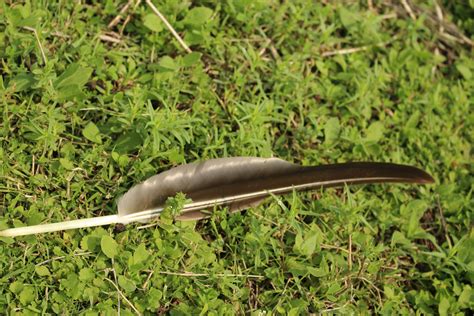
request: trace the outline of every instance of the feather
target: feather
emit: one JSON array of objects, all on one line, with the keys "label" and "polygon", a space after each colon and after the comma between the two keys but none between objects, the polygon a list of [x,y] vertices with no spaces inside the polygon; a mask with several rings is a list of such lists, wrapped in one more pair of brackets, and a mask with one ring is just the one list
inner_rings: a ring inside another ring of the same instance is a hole
[{"label": "feather", "polygon": [[218,206],[225,206],[234,211],[257,205],[271,194],[280,195],[296,190],[305,190],[354,184],[392,182],[426,184],[434,181],[430,175],[420,169],[410,166],[387,163],[361,162],[306,167],[294,164],[275,158],[234,157],[215,159],[182,165],[154,176],[144,182],[133,187],[118,200],[118,214],[107,216],[59,223],[9,229],[0,232],[0,236],[16,236],[42,232],[120,223],[124,224],[139,221],[147,221],[157,216],[163,210],[166,200],[180,192],[184,193],[192,202],[185,205],[178,220],[196,220],[208,216],[208,212],[200,212]]},{"label": "feather", "polygon": [[346,184],[389,182],[422,183],[429,183],[433,181],[432,177],[422,170],[409,166],[386,163],[375,163],[365,162],[306,167],[293,164],[280,159],[272,158],[247,158],[238,157],[216,159],[180,166],[152,177],[128,191],[118,202],[118,213],[122,216],[137,212],[163,207],[167,198],[182,192],[194,202],[184,207],[183,214],[220,205],[228,206],[231,211],[257,204],[271,194],[284,194],[294,190],[305,190],[323,187],[340,186]]}]

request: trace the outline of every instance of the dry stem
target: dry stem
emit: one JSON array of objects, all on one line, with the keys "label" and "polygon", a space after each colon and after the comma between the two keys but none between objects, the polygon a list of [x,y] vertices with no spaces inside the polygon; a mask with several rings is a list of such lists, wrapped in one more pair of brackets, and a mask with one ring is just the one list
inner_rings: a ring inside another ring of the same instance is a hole
[{"label": "dry stem", "polygon": [[173,35],[184,49],[187,51],[185,52],[191,53],[192,51],[180,36],[172,26],[151,1],[152,0],[146,0],[147,5],[151,8],[153,12],[157,15],[166,26]]}]

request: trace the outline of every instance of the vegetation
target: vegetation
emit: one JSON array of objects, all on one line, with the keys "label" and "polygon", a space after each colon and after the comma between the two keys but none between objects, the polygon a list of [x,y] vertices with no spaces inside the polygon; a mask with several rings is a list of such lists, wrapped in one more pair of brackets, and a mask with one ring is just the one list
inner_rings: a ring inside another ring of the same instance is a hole
[{"label": "vegetation", "polygon": [[[151,227],[139,230],[140,224],[79,230],[0,240],[0,309],[11,315],[56,314],[72,315],[157,314],[207,314],[262,313],[299,315],[308,313],[463,314],[474,308],[474,231],[472,227],[474,60],[469,41],[443,36],[447,28],[427,17],[436,11],[433,1],[422,1],[421,11],[363,1],[281,1],[263,0],[192,1],[155,0],[155,4],[192,50],[188,54],[145,2],[131,1],[120,19],[113,21],[127,1],[1,1],[0,5],[0,229],[116,213],[116,199],[135,183],[178,164],[217,157],[236,156],[278,157],[306,165],[369,160],[413,164],[430,172],[438,180],[431,186],[370,185],[275,197],[258,207],[234,214],[218,209],[209,220],[187,223],[173,222],[172,215],[182,202],[179,197],[171,202],[170,212]],[[472,35],[472,17],[462,14],[462,5],[447,6],[442,17],[447,24],[453,18],[467,38]],[[473,1],[462,1],[464,7],[474,11]]]}]

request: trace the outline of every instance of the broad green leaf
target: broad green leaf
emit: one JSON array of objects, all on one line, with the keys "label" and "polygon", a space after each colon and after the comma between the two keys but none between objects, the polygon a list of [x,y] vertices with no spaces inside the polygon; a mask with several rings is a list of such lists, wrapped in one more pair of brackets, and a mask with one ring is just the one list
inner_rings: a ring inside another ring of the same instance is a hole
[{"label": "broad green leaf", "polygon": [[85,97],[83,90],[83,86],[87,83],[92,73],[92,68],[84,67],[77,63],[75,63],[68,66],[64,72],[55,80],[54,85],[57,91],[57,100],[61,102],[66,100],[81,99]]},{"label": "broad green leaf", "polygon": [[130,160],[126,155],[120,155],[120,154],[116,152],[112,152],[112,154],[111,155],[113,160],[116,161],[119,166],[119,167],[123,168],[127,166]]},{"label": "broad green leaf", "polygon": [[27,217],[27,224],[30,225],[36,225],[41,223],[45,216],[45,214],[40,212],[34,211],[30,211]]},{"label": "broad green leaf", "polygon": [[159,32],[163,30],[163,23],[159,18],[159,17],[154,14],[147,14],[143,19],[143,24],[149,29],[154,32]]},{"label": "broad green leaf", "polygon": [[99,130],[95,124],[91,122],[89,122],[83,130],[82,133],[84,137],[93,142],[100,144],[102,143]]},{"label": "broad green leaf", "polygon": [[448,315],[449,307],[450,309],[450,304],[449,299],[443,296],[441,299],[441,300],[438,307],[438,311],[440,316],[444,316]]},{"label": "broad green leaf", "polygon": [[469,304],[473,302],[474,302],[474,290],[469,285],[465,285],[462,292],[459,296],[459,297],[458,301],[462,308],[468,308]]},{"label": "broad green leaf", "polygon": [[39,266],[35,267],[35,271],[38,276],[47,276],[51,275],[51,274],[49,270],[46,266],[42,265],[44,266]]},{"label": "broad green leaf", "polygon": [[16,240],[12,237],[0,237],[0,242],[5,243],[3,244],[9,245],[13,244],[15,241]]},{"label": "broad green leaf", "polygon": [[8,87],[12,89],[16,92],[19,92],[31,89],[36,82],[36,80],[33,74],[29,73],[22,73],[17,75],[9,82]]},{"label": "broad green leaf", "polygon": [[[457,243],[456,247],[453,249],[453,253],[455,252],[458,259],[466,264],[471,264],[471,270],[474,266],[474,251],[471,250],[474,249],[474,231],[472,228],[469,235],[468,235]],[[472,271],[474,272],[474,268]]]},{"label": "broad green leaf", "polygon": [[382,139],[382,138],[384,134],[384,127],[382,123],[378,121],[373,123],[367,128],[366,133],[366,140],[368,141],[377,142]]},{"label": "broad green leaf", "polygon": [[85,96],[84,92],[82,90],[79,86],[75,85],[68,85],[63,87],[62,87],[57,90],[57,100],[60,102],[64,102],[64,101],[77,99],[80,100],[84,98]]},{"label": "broad green leaf", "polygon": [[405,128],[416,128],[419,122],[421,114],[418,110],[417,110],[413,112],[413,113],[409,118],[404,125]]},{"label": "broad green leaf", "polygon": [[406,207],[409,213],[409,220],[407,230],[407,236],[410,238],[414,237],[415,234],[421,229],[419,225],[420,225],[420,219],[423,215],[427,208],[427,205],[425,201],[421,200],[411,200]]},{"label": "broad green leaf", "polygon": [[304,312],[306,309],[309,303],[306,300],[302,299],[292,299],[289,303],[289,304],[291,307],[291,309],[289,310],[287,315],[290,316],[298,316],[304,314]]},{"label": "broad green leaf", "polygon": [[393,289],[390,285],[385,285],[383,289],[384,293],[387,298],[392,299],[395,295],[395,293]]},{"label": "broad green leaf", "polygon": [[118,277],[118,283],[122,289],[123,289],[128,293],[135,291],[136,287],[135,283],[127,278],[121,275],[119,276]]},{"label": "broad green leaf", "polygon": [[159,64],[159,67],[162,72],[176,71],[179,69],[179,65],[176,63],[174,59],[168,56],[165,56],[161,58],[158,64]]},{"label": "broad green leaf", "polygon": [[315,62],[317,68],[323,77],[327,77],[328,75],[328,71],[329,71],[327,66],[323,61],[319,60],[317,60],[316,63]]},{"label": "broad green leaf", "polygon": [[101,237],[92,235],[86,235],[88,236],[84,236],[81,241],[81,247],[83,250],[94,251],[98,250],[100,245]]},{"label": "broad green leaf", "polygon": [[121,154],[129,153],[132,152],[137,149],[140,148],[143,143],[143,141],[142,136],[138,133],[134,131],[131,131],[119,137],[115,143],[115,151]]},{"label": "broad green leaf", "polygon": [[101,248],[103,253],[109,258],[113,259],[118,253],[118,245],[115,240],[111,237],[107,235],[103,235],[101,239]]},{"label": "broad green leaf", "polygon": [[301,234],[297,234],[295,241],[295,251],[296,251],[306,256],[310,256],[315,252],[316,248],[318,245],[318,235],[312,232],[306,232],[304,240]]},{"label": "broad green leaf", "polygon": [[135,251],[133,256],[133,260],[135,264],[138,264],[144,262],[149,256],[149,254],[144,244],[140,244]]},{"label": "broad green leaf", "polygon": [[329,272],[319,268],[315,268],[310,266],[308,266],[308,272],[312,275],[316,277],[323,277],[329,274]]},{"label": "broad green leaf", "polygon": [[214,12],[210,9],[206,7],[195,7],[189,11],[184,19],[184,23],[189,25],[196,26],[200,26],[204,24],[208,21],[209,21],[213,13]]},{"label": "broad green leaf", "polygon": [[180,151],[176,148],[172,148],[168,153],[168,158],[170,161],[170,162],[178,164],[179,163],[183,163],[185,160],[183,153],[179,152]]},{"label": "broad green leaf", "polygon": [[63,167],[67,170],[72,170],[74,167],[73,163],[70,160],[66,158],[60,158],[59,161],[62,167]]},{"label": "broad green leaf", "polygon": [[148,298],[147,300],[148,306],[155,309],[159,307],[160,303],[160,301],[163,295],[162,291],[159,290],[155,288],[151,288],[148,292],[147,294]]},{"label": "broad green leaf", "polygon": [[339,17],[343,26],[347,29],[348,29],[357,22],[357,15],[355,14],[351,11],[343,7],[340,7],[339,12]]},{"label": "broad green leaf", "polygon": [[337,283],[334,283],[330,284],[327,290],[326,294],[330,295],[335,293],[339,291],[341,289],[341,285]]},{"label": "broad green leaf", "polygon": [[188,54],[183,57],[183,66],[188,67],[196,65],[200,61],[202,54],[198,52],[193,52]]},{"label": "broad green leaf", "polygon": [[[83,297],[87,298],[90,301],[97,301],[99,298],[100,293],[100,289],[95,287],[89,287],[83,290]],[[85,313],[84,315],[88,315],[90,314]],[[96,314],[92,314],[90,315],[95,315]]]},{"label": "broad green leaf", "polygon": [[206,38],[203,34],[202,32],[195,30],[191,32],[187,32],[185,36],[184,41],[190,45],[198,45],[202,44],[205,40]]},{"label": "broad green leaf", "polygon": [[398,244],[409,246],[411,244],[410,240],[405,237],[400,231],[395,231],[392,236],[391,243],[392,248]]},{"label": "broad green leaf", "polygon": [[83,288],[83,284],[80,282],[77,274],[71,271],[70,271],[65,279],[63,278],[60,282],[62,291],[63,290],[70,297],[74,298],[78,298],[82,293]]},{"label": "broad green leaf", "polygon": [[54,86],[58,89],[68,86],[76,86],[80,88],[85,85],[88,81],[92,72],[92,68],[84,67],[77,63],[75,63],[68,66],[64,72],[58,77],[54,83]]},{"label": "broad green leaf", "polygon": [[285,260],[285,262],[289,272],[293,274],[295,276],[302,276],[308,273],[307,265],[302,262],[298,261],[294,258],[290,257]]},{"label": "broad green leaf", "polygon": [[9,289],[12,293],[17,294],[21,292],[23,290],[24,286],[21,282],[17,281],[14,281],[9,285]]},{"label": "broad green leaf", "polygon": [[472,77],[472,73],[468,66],[467,66],[463,64],[456,64],[456,68],[459,72],[465,78],[463,79],[470,80]]},{"label": "broad green leaf", "polygon": [[[37,27],[41,20],[46,15],[45,11],[38,8],[33,10],[32,11],[32,6],[27,3],[23,5],[19,5],[11,8],[13,10],[7,10],[7,14],[5,16],[9,23],[13,26],[19,28],[27,26],[33,28],[37,28]],[[0,8],[0,14],[4,14]]]},{"label": "broad green leaf", "polygon": [[325,138],[325,142],[330,145],[337,141],[339,137],[340,131],[340,124],[339,119],[334,117],[335,118],[330,118],[326,123],[324,128]]},{"label": "broad green leaf", "polygon": [[20,302],[24,305],[26,305],[34,301],[36,296],[34,287],[30,286],[26,286],[21,292],[19,296]]},{"label": "broad green leaf", "polygon": [[79,271],[79,280],[84,281],[90,281],[94,279],[95,275],[94,270],[93,270],[90,268],[84,268]]}]

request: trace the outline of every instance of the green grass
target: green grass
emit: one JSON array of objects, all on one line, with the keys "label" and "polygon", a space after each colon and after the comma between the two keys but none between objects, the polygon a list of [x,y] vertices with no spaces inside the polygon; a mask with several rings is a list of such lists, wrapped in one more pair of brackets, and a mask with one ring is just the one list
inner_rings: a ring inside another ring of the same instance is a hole
[{"label": "green grass", "polygon": [[[423,24],[424,18],[382,18],[393,9],[375,4],[375,11],[368,10],[367,2],[267,1],[158,1],[154,2],[194,51],[188,55],[144,3],[128,11],[131,17],[118,44],[99,39],[126,1],[108,0],[103,3],[91,1],[40,1],[0,5],[0,228],[114,214],[116,199],[134,184],[180,163],[226,156],[274,156],[306,165],[368,160],[413,164],[430,172],[437,180],[435,186],[373,185],[275,197],[257,208],[230,215],[218,209],[211,219],[193,223],[181,223],[165,218],[155,227],[137,230],[138,224],[72,231],[0,240],[0,309],[11,315],[55,314],[114,315],[120,307],[123,315],[174,313],[232,314],[239,313],[303,314],[307,313],[464,314],[474,307],[474,231],[472,227],[474,64],[472,50],[459,44],[453,49],[441,50],[438,31]],[[357,46],[368,49],[347,55],[323,56],[328,52]],[[32,30],[24,27],[36,29],[46,60]],[[431,1],[426,1],[426,8],[433,10]],[[123,21],[112,30],[120,32]]]}]

